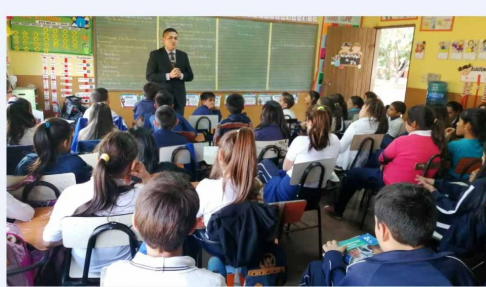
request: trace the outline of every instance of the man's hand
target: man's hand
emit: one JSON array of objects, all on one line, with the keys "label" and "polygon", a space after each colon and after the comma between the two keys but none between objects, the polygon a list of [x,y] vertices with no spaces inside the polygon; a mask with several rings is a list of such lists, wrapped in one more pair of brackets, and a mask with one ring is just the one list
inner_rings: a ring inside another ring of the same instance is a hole
[{"label": "man's hand", "polygon": [[346,246],[344,246],[338,247],[338,244],[336,240],[331,240],[333,241],[328,241],[327,243],[322,246],[324,252],[333,251],[338,251],[342,254],[344,254],[345,250],[346,250]]},{"label": "man's hand", "polygon": [[174,68],[170,73],[170,75],[169,73],[170,78],[181,78],[182,74],[179,68]]}]

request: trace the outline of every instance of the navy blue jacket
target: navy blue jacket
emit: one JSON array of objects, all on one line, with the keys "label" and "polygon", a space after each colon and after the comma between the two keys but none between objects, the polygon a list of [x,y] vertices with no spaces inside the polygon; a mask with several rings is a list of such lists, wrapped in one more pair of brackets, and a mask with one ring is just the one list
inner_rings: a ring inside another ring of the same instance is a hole
[{"label": "navy blue jacket", "polygon": [[285,139],[287,138],[281,130],[280,127],[276,124],[272,124],[267,126],[259,128],[256,128],[254,132],[256,141],[275,141]]},{"label": "navy blue jacket", "polygon": [[[178,124],[171,130],[175,132],[186,131],[193,132],[197,134],[197,132],[183,116],[176,112],[176,116],[178,120]],[[151,128],[150,126],[149,130],[156,131],[160,129],[154,124],[155,119],[155,115],[151,115],[150,118],[150,122]]]},{"label": "navy blue jacket", "polygon": [[133,110],[134,116],[134,120],[136,120],[141,116],[143,116],[147,114],[154,114],[156,110],[155,105],[154,107],[155,102],[154,100],[146,99],[148,98],[144,98],[139,102],[137,102],[134,106]]},{"label": "navy blue jacket", "polygon": [[[241,113],[239,114],[230,114],[229,117],[223,120],[219,123],[221,125],[229,123],[242,123],[249,124],[251,123],[251,119],[248,117],[246,113]],[[226,132],[232,130],[230,129],[220,129],[219,131],[219,135],[220,137],[224,135]]]},{"label": "navy blue jacket", "polygon": [[461,257],[471,255],[485,249],[486,243],[486,224],[480,215],[485,208],[480,204],[486,202],[486,178],[482,178],[475,181],[470,185],[460,182],[451,182],[444,180],[436,180],[434,184],[438,191],[432,193],[436,201],[438,212],[437,232],[443,235],[440,244],[441,251],[450,251]]},{"label": "navy blue jacket", "polygon": [[[69,153],[65,153],[58,156],[56,162],[48,164],[46,168],[43,173],[43,175],[50,175],[68,173],[74,173],[76,178],[76,183],[78,184],[86,182],[90,179],[92,171],[92,167],[86,164],[86,162],[77,155]],[[31,165],[35,162],[37,158],[37,154],[33,153],[27,155],[21,160],[17,166],[15,171],[15,175],[21,176],[29,174],[29,169]]]},{"label": "navy blue jacket", "polygon": [[173,146],[186,144],[190,142],[183,136],[172,131],[164,129],[160,129],[152,133],[153,136],[157,144],[158,148]]},{"label": "navy blue jacket", "polygon": [[205,115],[217,115],[218,117],[218,122],[221,121],[222,116],[220,111],[216,109],[215,110],[211,110],[205,105],[201,105],[194,111],[192,115],[196,116]]},{"label": "navy blue jacket", "polygon": [[449,286],[467,285],[465,286],[478,285],[471,272],[464,263],[447,252],[435,253],[431,248],[421,248],[416,250],[404,251],[391,251],[382,253],[366,259],[362,260],[350,265],[346,265],[340,252],[336,251],[330,251],[325,253],[324,260],[311,263],[305,272],[302,278],[301,285],[308,286],[324,285],[329,286],[333,285],[342,286]]}]

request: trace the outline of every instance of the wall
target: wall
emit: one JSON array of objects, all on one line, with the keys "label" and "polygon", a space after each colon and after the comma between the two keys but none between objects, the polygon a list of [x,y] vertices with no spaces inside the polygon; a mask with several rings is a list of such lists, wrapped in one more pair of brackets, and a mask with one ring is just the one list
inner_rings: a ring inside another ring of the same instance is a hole
[{"label": "wall", "polygon": [[[415,20],[395,21],[381,21],[381,17],[363,17],[362,26],[367,28],[415,24],[415,32],[408,80],[406,97],[405,101],[408,106],[424,103],[426,94],[427,82],[422,81],[422,75],[429,73],[441,74],[441,81],[448,82],[449,99],[460,101],[461,95],[463,88],[463,84],[460,80],[460,76],[458,72],[458,67],[471,63],[474,66],[486,66],[486,61],[452,60],[441,60],[437,59],[438,45],[440,41],[445,40],[453,41],[463,39],[486,39],[486,17],[455,17],[452,31],[430,32],[420,31],[420,27],[421,17]],[[420,41],[426,41],[426,49],[424,59],[415,59],[413,53],[415,46]],[[473,101],[470,96],[468,106],[473,106]]]}]

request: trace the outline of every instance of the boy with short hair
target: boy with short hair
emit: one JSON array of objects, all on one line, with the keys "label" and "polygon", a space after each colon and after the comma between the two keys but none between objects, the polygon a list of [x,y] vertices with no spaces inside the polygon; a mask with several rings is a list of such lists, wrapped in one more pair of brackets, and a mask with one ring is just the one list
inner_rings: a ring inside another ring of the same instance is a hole
[{"label": "boy with short hair", "polygon": [[[109,107],[110,103],[108,92],[108,90],[104,88],[97,88],[93,92],[92,91],[90,96],[91,106],[87,109],[86,110],[83,115],[84,118],[88,119],[88,123],[89,122],[92,111],[94,104],[99,103],[104,103],[108,105]],[[119,116],[114,112],[112,108],[111,111],[112,117],[114,117]]]},{"label": "boy with short hair", "polygon": [[193,113],[192,115],[196,116],[203,115],[217,115],[218,117],[218,122],[221,121],[222,116],[220,111],[215,107],[215,99],[216,97],[214,93],[210,92],[203,92],[200,96],[201,104]]},{"label": "boy with short hair", "polygon": [[147,246],[147,254],[138,252],[131,261],[125,260],[116,262],[104,268],[101,277],[101,286],[226,286],[225,280],[221,275],[196,267],[194,259],[188,256],[182,256],[182,246],[185,238],[194,232],[196,225],[196,216],[199,209],[199,198],[191,183],[181,174],[170,172],[162,172],[146,184],[138,196],[133,217],[133,226],[140,234]]},{"label": "boy with short hair", "polygon": [[[247,115],[247,114],[243,112],[244,108],[244,99],[242,95],[238,94],[230,94],[227,98],[225,104],[230,113],[230,115],[219,123],[221,125],[232,123],[242,123],[251,125],[251,119]],[[218,137],[222,136],[228,131],[233,129],[226,129],[222,128],[224,129],[219,129]]]},{"label": "boy with short hair", "polygon": [[155,105],[155,101],[154,99],[158,91],[162,89],[161,85],[157,83],[153,82],[148,82],[150,83],[145,84],[143,88],[144,94],[144,98],[140,101],[135,104],[133,110],[134,115],[134,119],[139,127],[144,123],[144,117],[149,114],[154,114],[156,109]]},{"label": "boy with short hair", "polygon": [[389,127],[387,134],[393,138],[397,138],[400,134],[400,130],[404,122],[401,115],[405,114],[406,110],[406,104],[400,101],[396,101],[391,103],[391,104],[387,110],[387,112]]},{"label": "boy with short hair", "polygon": [[280,98],[279,99],[279,103],[283,110],[284,115],[285,119],[288,119],[289,115],[291,119],[295,119],[296,118],[295,114],[291,109],[295,103],[294,96],[286,92],[283,92]]},{"label": "boy with short hair", "polygon": [[364,104],[364,102],[362,98],[356,95],[350,97],[347,102],[348,110],[348,116],[347,120],[354,120],[355,116],[356,116],[357,119],[359,113],[361,109]]},{"label": "boy with short hair", "polygon": [[384,252],[357,262],[348,266],[344,263],[343,256],[346,246],[338,247],[336,240],[328,242],[322,246],[325,252],[323,262],[317,261],[310,264],[303,275],[300,283],[304,286],[331,285],[351,286],[355,285],[374,286],[392,285],[411,286],[444,286],[477,285],[471,272],[464,263],[447,252],[436,253],[431,249],[425,246],[431,239],[436,226],[437,218],[437,211],[433,196],[425,189],[417,185],[406,183],[399,183],[384,187],[377,195],[374,207],[375,215],[375,235],[383,251]]},{"label": "boy with short hair", "polygon": [[177,133],[173,132],[173,128],[177,125],[178,121],[175,110],[171,107],[167,105],[163,105],[156,110],[154,123],[159,129],[155,131],[152,134],[157,144],[158,148],[186,144],[190,142],[183,136]]}]

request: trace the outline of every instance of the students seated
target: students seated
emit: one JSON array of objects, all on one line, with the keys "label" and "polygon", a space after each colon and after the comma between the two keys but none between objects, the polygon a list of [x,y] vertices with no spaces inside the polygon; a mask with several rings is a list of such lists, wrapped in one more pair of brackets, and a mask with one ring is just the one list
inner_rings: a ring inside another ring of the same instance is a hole
[{"label": "students seated", "polygon": [[435,203],[439,212],[436,231],[443,236],[438,247],[442,250],[454,252],[457,256],[468,257],[480,254],[485,251],[486,241],[486,213],[484,207],[486,203],[486,145],[483,146],[482,168],[469,178],[470,184],[465,184],[461,182],[450,182],[446,180],[429,178],[417,176],[417,182],[428,190],[435,199]]},{"label": "students seated", "polygon": [[[329,97],[324,97],[321,97],[319,101],[322,106],[326,107],[326,108],[330,113],[331,119],[332,117],[331,128],[331,132],[335,132],[336,130],[336,126],[341,123],[342,123],[342,119],[340,116],[339,111],[336,111],[336,107],[334,101]],[[341,128],[341,124],[340,126],[337,128]]]},{"label": "students seated", "polygon": [[[94,107],[97,103],[103,103],[109,106],[110,102],[108,92],[105,88],[97,88],[91,93],[90,98],[92,105],[84,112],[83,117],[88,119],[88,121],[90,121]],[[109,110],[111,111],[111,116],[112,118],[118,116],[113,110]]]},{"label": "students seated", "polygon": [[369,92],[365,92],[363,99],[365,103],[371,100],[379,99],[378,95],[375,93],[371,91],[367,91]]},{"label": "students seated", "polygon": [[220,110],[216,108],[215,104],[215,100],[216,96],[211,92],[203,92],[200,96],[201,104],[193,113],[192,115],[196,116],[209,115],[217,115],[218,117],[218,122],[221,121],[222,117]]},{"label": "students seated", "polygon": [[364,103],[363,99],[360,97],[355,95],[350,97],[347,102],[348,112],[348,116],[347,120],[352,120],[354,121],[355,116],[358,117],[358,115]]},{"label": "students seated", "polygon": [[[379,155],[379,160],[383,168],[354,168],[348,171],[340,189],[339,195],[334,206],[326,206],[324,209],[328,214],[337,219],[341,218],[348,203],[356,191],[362,188],[377,190],[386,185],[403,182],[415,183],[415,177],[423,172],[420,170],[414,170],[417,163],[426,163],[432,156],[445,153],[446,144],[442,126],[436,122],[432,110],[426,106],[422,105],[412,107],[409,111],[407,117],[406,129],[409,134],[396,139]],[[430,176],[436,175],[437,169],[431,171]]]},{"label": "students seated", "polygon": [[[333,101],[334,102],[336,107],[338,107],[339,105],[341,112],[341,116],[343,121],[348,119],[348,112],[346,103],[343,96],[341,94],[337,93],[336,94],[332,94],[330,97]],[[342,126],[342,132],[344,132],[345,126],[344,128],[344,123]]]},{"label": "students seated", "polygon": [[[140,191],[141,186],[131,184],[131,176],[139,177],[145,183],[151,178],[143,165],[136,160],[138,152],[137,143],[131,135],[124,132],[116,131],[107,135],[98,146],[99,160],[93,172],[93,176],[89,182],[68,187],[62,192],[55,205],[48,223],[43,232],[44,243],[47,247],[62,245],[62,227],[61,223],[63,218],[69,216],[87,217],[125,215],[133,213],[136,199]],[[103,267],[113,262],[131,258],[129,245],[119,247],[94,249],[91,258],[90,273],[99,273]],[[71,253],[78,266],[84,266],[84,261],[86,254],[86,249],[74,248]]]},{"label": "students seated", "polygon": [[113,124],[113,120],[110,107],[104,103],[96,103],[91,106],[90,117],[89,121],[87,126],[79,131],[78,137],[78,141],[93,140],[100,140],[109,133],[117,130],[117,127]]},{"label": "students seated", "polygon": [[174,132],[173,128],[177,125],[178,121],[176,114],[173,108],[167,105],[163,105],[156,110],[155,116],[156,120],[153,122],[158,129],[152,133],[155,140],[158,148],[159,148],[186,144],[190,142],[184,136]]},{"label": "students seated", "polygon": [[[165,105],[174,108],[173,100],[173,96],[168,92],[161,89],[157,94],[155,98],[155,107],[158,108]],[[195,133],[194,137],[197,133],[197,132],[184,117],[184,116],[176,112],[176,117],[178,121],[176,125],[174,126],[173,131],[178,132],[183,132],[181,131],[190,132]],[[156,118],[155,114],[150,116],[150,121],[151,127],[149,128],[145,124],[144,126],[149,129],[156,131],[160,128],[155,125],[155,118]]]},{"label": "students seated", "polygon": [[196,267],[194,259],[188,256],[182,256],[182,246],[186,237],[194,232],[197,223],[196,216],[200,205],[198,196],[191,184],[184,176],[176,173],[164,172],[154,177],[142,190],[136,201],[135,210],[133,218],[133,226],[140,234],[146,245],[147,253],[138,252],[132,260],[118,261],[103,269],[102,278],[103,286],[216,286],[226,286],[225,280],[221,275]]},{"label": "students seated", "polygon": [[[225,104],[230,113],[230,115],[219,123],[221,125],[229,123],[238,123],[251,124],[250,118],[243,112],[244,108],[244,98],[239,94],[232,94],[227,97]],[[217,136],[220,137],[232,129],[220,129]]]},{"label": "students seated", "polygon": [[446,106],[447,110],[450,123],[451,123],[451,127],[455,129],[459,120],[459,115],[463,110],[463,108],[461,104],[455,101],[451,101],[446,104]]},{"label": "students seated", "polygon": [[464,263],[447,252],[436,253],[425,245],[432,239],[437,219],[437,212],[432,195],[426,189],[407,183],[399,183],[383,188],[377,195],[374,203],[375,221],[375,235],[383,252],[347,266],[342,258],[347,246],[338,246],[335,240],[328,242],[322,246],[325,253],[323,260],[313,262],[308,266],[301,279],[301,286],[389,286],[393,285],[410,286],[470,286],[478,284]]},{"label": "students seated", "polygon": [[359,113],[359,119],[349,125],[340,141],[341,142],[340,153],[336,165],[344,170],[348,170],[354,159],[356,157],[357,151],[351,151],[351,144],[355,135],[370,134],[385,134],[388,130],[388,121],[386,117],[386,110],[381,100],[377,99],[373,99],[366,102]]},{"label": "students seated", "polygon": [[86,164],[86,162],[77,155],[71,154],[70,150],[72,138],[72,131],[68,122],[63,119],[57,118],[50,118],[38,126],[34,136],[34,146],[36,153],[32,153],[25,156],[18,164],[15,171],[15,175],[32,175],[36,178],[40,178],[44,175],[48,175],[68,173],[74,173],[76,179],[76,183],[82,183],[87,181],[91,178],[92,167]]},{"label": "students seated", "polygon": [[389,126],[387,134],[385,136],[381,145],[382,148],[386,148],[392,141],[400,135],[401,128],[404,123],[402,116],[406,110],[406,106],[403,102],[399,101],[395,101],[388,106],[387,110],[388,124]]},{"label": "students seated", "polygon": [[[263,195],[265,203],[294,200],[297,199],[297,195],[300,185],[290,185],[293,168],[296,164],[322,160],[325,159],[338,159],[340,143],[336,135],[332,134],[330,128],[331,116],[328,110],[323,106],[310,106],[306,112],[307,130],[307,136],[299,136],[294,139],[287,152],[283,165],[283,170],[279,170],[277,166],[270,160],[264,160],[258,166],[260,180],[265,184]],[[315,188],[318,186],[318,181],[313,183],[307,183],[306,187]],[[325,185],[325,179],[322,184]]]},{"label": "students seated", "polygon": [[33,115],[31,106],[30,102],[22,98],[18,97],[14,97],[9,100],[7,108],[7,145],[33,145],[33,139],[36,128],[36,120]]},{"label": "students seated", "polygon": [[457,123],[455,133],[462,138],[457,140],[451,141],[448,144],[449,155],[452,160],[452,164],[449,170],[449,174],[455,179],[464,180],[468,178],[461,178],[460,174],[454,172],[457,165],[462,158],[480,158],[482,155],[482,146],[486,141],[486,110],[475,108],[464,110],[459,116],[459,120]]},{"label": "students seated", "polygon": [[287,124],[280,104],[275,101],[269,101],[265,103],[262,109],[261,117],[261,121],[259,125],[255,128],[255,139],[258,141],[275,141],[289,138],[291,132]]},{"label": "students seated", "polygon": [[139,102],[135,103],[133,110],[134,118],[138,126],[142,126],[145,120],[145,116],[149,114],[154,114],[157,107],[155,105],[155,97],[157,93],[162,87],[158,83],[150,82],[145,84],[143,88],[144,94],[144,98]]},{"label": "students seated", "polygon": [[312,106],[317,104],[320,97],[320,95],[318,92],[314,91],[309,91],[307,95],[304,98],[304,103],[307,107]]},{"label": "students seated", "polygon": [[295,102],[293,95],[289,94],[291,93],[283,92],[280,98],[279,99],[279,103],[283,110],[283,112],[285,119],[294,119],[296,118],[295,113],[290,109],[294,106]]},{"label": "students seated", "polygon": [[242,129],[227,132],[219,141],[219,147],[217,159],[214,164],[211,171],[210,177],[201,181],[196,188],[200,201],[200,205],[197,217],[203,219],[205,226],[207,226],[212,214],[224,207],[233,203],[238,203],[251,200],[256,200],[258,196],[258,191],[260,187],[256,179],[257,171],[257,164],[255,140],[253,132],[250,128],[240,128]]},{"label": "students seated", "polygon": [[12,195],[8,192],[6,194],[7,199],[6,203],[7,217],[8,219],[24,221],[28,221],[32,219],[35,213],[35,210],[29,205],[18,200]]}]

